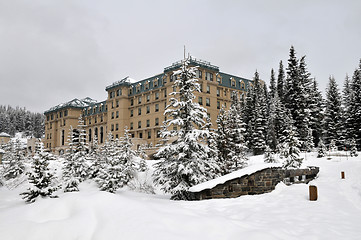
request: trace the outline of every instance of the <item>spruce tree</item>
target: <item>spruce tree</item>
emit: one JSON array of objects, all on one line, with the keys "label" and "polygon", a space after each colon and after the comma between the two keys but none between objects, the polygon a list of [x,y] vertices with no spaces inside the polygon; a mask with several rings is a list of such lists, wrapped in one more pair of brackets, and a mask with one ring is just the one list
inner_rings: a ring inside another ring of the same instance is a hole
[{"label": "spruce tree", "polygon": [[310,124],[309,126],[312,131],[314,143],[316,145],[318,145],[318,143],[323,134],[323,130],[324,108],[324,103],[322,95],[318,88],[316,80],[314,78],[313,82],[310,97]]},{"label": "spruce tree", "polygon": [[321,138],[318,143],[318,147],[317,154],[318,152],[317,158],[320,158],[326,156],[327,152],[326,146],[324,144]]},{"label": "spruce tree", "polygon": [[357,157],[358,155],[357,151],[356,142],[354,139],[351,139],[350,144],[350,156],[353,157]]},{"label": "spruce tree", "polygon": [[5,147],[5,153],[3,157],[4,169],[3,177],[7,180],[14,179],[18,177],[23,174],[25,170],[25,166],[24,163],[25,159],[24,152],[19,139],[16,139],[18,140],[8,142],[7,147]]},{"label": "spruce tree", "polygon": [[86,160],[88,156],[87,154],[88,146],[86,142],[86,135],[84,122],[81,115],[78,120],[78,124],[77,129],[70,128],[68,141],[69,147],[66,154],[66,160],[63,169],[63,178],[65,182],[65,186],[64,191],[67,192],[79,191],[78,185],[90,176],[90,170]]},{"label": "spruce tree", "polygon": [[197,103],[192,101],[195,99],[194,91],[201,91],[195,73],[196,67],[189,67],[190,58],[186,58],[181,63],[181,69],[173,73],[178,77],[174,82],[174,87],[178,87],[179,91],[170,93],[172,97],[169,104],[166,109],[165,114],[168,120],[163,122],[168,130],[162,131],[161,136],[168,138],[173,137],[175,140],[169,144],[160,148],[157,155],[162,161],[155,165],[154,178],[155,183],[161,185],[164,191],[173,195],[173,199],[185,199],[188,188],[202,182],[212,178],[212,169],[216,166],[214,162],[207,159],[209,149],[203,142],[209,136],[209,132],[204,128],[205,120],[203,120],[207,117],[206,110]]},{"label": "spruce tree", "polygon": [[283,65],[282,61],[280,61],[279,66],[278,76],[277,81],[277,87],[278,95],[282,103],[283,101],[284,103],[284,98],[285,98],[284,94],[285,74]]},{"label": "spruce tree", "polygon": [[28,203],[32,203],[35,202],[37,198],[42,197],[42,198],[47,197],[54,197],[53,194],[57,189],[57,187],[53,186],[53,182],[55,178],[53,174],[50,171],[48,167],[49,164],[47,159],[43,153],[42,155],[41,149],[39,145],[37,145],[37,149],[32,159],[32,171],[27,173],[29,182],[32,186],[24,192],[19,195],[24,195],[23,199]]},{"label": "spruce tree", "polygon": [[326,92],[326,105],[324,117],[324,137],[326,144],[330,144],[332,139],[340,141],[342,137],[343,133],[343,121],[342,117],[343,115],[341,97],[337,84],[334,78],[330,76],[328,86]]}]

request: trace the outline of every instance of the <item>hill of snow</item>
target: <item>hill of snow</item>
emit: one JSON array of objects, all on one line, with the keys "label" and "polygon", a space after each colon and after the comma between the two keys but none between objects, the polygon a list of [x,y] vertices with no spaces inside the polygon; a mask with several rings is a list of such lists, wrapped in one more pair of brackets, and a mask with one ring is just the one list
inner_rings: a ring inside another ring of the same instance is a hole
[{"label": "hill of snow", "polygon": [[[330,161],[325,158],[318,159],[312,154],[307,156],[304,166],[314,165],[320,167],[319,177],[310,183],[318,187],[319,201],[308,201],[308,184],[296,184],[288,187],[280,183],[273,192],[261,195],[244,196],[234,199],[227,199],[209,200],[189,202],[185,201],[170,201],[169,196],[161,195],[150,195],[123,190],[119,191],[115,194],[100,192],[92,182],[86,182],[81,185],[81,191],[76,193],[61,193],[57,199],[41,199],[32,204],[25,204],[18,194],[27,186],[22,186],[12,191],[0,187],[0,229],[1,239],[12,240],[35,240],[78,239],[82,240],[113,239],[155,239],[159,240],[194,239],[288,239],[360,239],[361,233],[361,157],[355,158],[348,158],[334,157]],[[346,179],[340,179],[340,171],[345,171]],[[256,162],[261,159],[256,157]]]}]

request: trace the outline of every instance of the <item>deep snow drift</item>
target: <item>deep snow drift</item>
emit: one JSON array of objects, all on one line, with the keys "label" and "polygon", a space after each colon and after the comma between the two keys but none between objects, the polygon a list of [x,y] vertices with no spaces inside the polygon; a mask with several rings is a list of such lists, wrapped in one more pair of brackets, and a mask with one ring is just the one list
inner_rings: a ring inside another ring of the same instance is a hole
[{"label": "deep snow drift", "polygon": [[[58,199],[41,199],[32,204],[26,204],[18,195],[27,186],[23,186],[11,191],[4,187],[0,188],[0,237],[5,240],[20,239],[48,240],[53,239],[93,239],[163,239],[167,240],[182,239],[298,239],[361,239],[361,157],[350,158],[332,157],[331,161],[326,158],[317,159],[314,154],[310,154],[302,166],[308,166],[312,165],[320,167],[319,177],[310,183],[318,187],[318,201],[312,202],[308,200],[308,184],[297,184],[290,186],[286,186],[282,183],[278,184],[275,191],[262,195],[244,196],[234,199],[208,200],[191,202],[181,201],[170,201],[168,196],[137,193],[126,190],[121,190],[114,194],[99,191],[94,183],[88,182],[81,184],[81,191],[76,193],[60,193]],[[259,156],[252,158],[253,164],[263,161]],[[346,179],[341,179],[340,171],[345,171]]]}]

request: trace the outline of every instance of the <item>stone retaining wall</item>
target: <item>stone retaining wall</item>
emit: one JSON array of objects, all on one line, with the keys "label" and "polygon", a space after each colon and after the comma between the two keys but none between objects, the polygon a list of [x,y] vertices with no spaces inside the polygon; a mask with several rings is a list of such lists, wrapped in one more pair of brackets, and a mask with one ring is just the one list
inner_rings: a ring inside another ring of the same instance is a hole
[{"label": "stone retaining wall", "polygon": [[267,193],[272,191],[278,183],[282,181],[288,185],[295,183],[307,183],[312,180],[316,177],[319,171],[319,167],[309,167],[305,169],[283,169],[279,167],[274,167],[261,170],[254,173],[230,180],[222,184],[219,184],[211,189],[205,189],[201,191],[197,192],[188,192],[188,196],[189,200],[217,199],[218,198],[235,198],[244,195],[250,195]]}]

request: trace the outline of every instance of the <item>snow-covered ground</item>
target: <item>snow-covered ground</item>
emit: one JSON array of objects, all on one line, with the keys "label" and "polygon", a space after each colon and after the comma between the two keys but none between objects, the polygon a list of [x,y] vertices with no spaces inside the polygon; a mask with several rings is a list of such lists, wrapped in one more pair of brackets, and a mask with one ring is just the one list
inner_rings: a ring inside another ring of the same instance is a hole
[{"label": "snow-covered ground", "polygon": [[[319,239],[361,239],[361,157],[351,158],[333,157],[330,161],[325,158],[318,159],[312,154],[307,156],[304,166],[316,165],[320,167],[319,177],[310,183],[318,187],[318,201],[308,201],[308,184],[299,184],[288,186],[280,183],[273,192],[261,195],[245,196],[234,199],[208,200],[191,202],[181,201],[170,201],[169,196],[159,195],[150,195],[123,190],[119,191],[115,194],[100,192],[93,183],[88,182],[81,184],[81,191],[76,193],[61,193],[58,199],[41,199],[32,204],[26,204],[18,195],[26,186],[22,186],[11,191],[4,187],[0,188],[0,238],[6,240],[18,239],[24,240],[87,239],[91,240],[104,239],[155,239],[159,240],[192,239],[306,239],[310,240]],[[346,179],[341,179],[340,171],[345,171]],[[258,162],[262,159],[256,157],[252,163]]]}]

